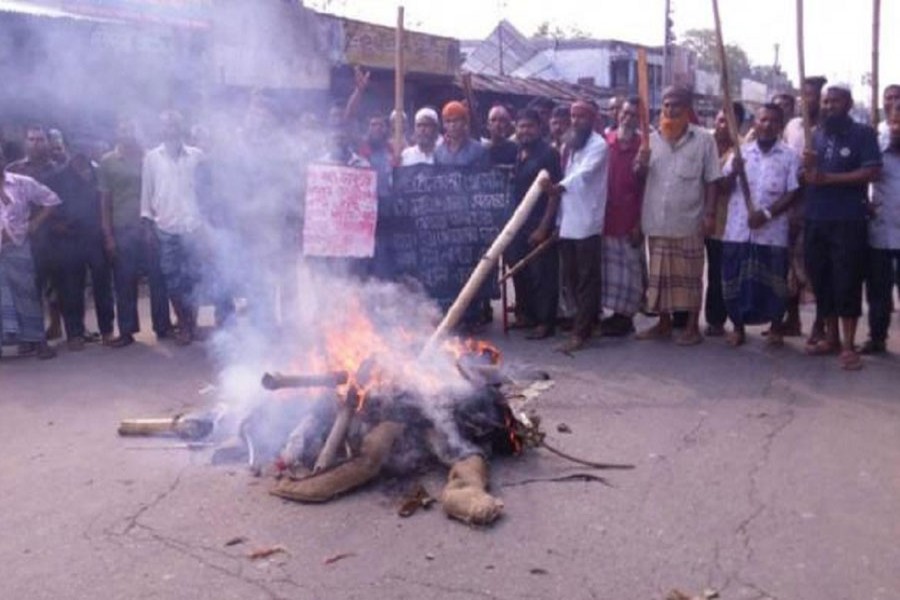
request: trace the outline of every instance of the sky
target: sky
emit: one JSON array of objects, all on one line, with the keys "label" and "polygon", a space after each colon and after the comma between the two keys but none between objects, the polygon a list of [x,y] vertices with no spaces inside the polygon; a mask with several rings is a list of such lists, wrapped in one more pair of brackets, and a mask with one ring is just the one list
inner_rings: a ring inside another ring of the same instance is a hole
[{"label": "sky", "polygon": [[[575,26],[598,38],[612,38],[651,45],[661,45],[663,38],[665,0],[631,0],[627,2],[607,0],[404,0],[406,28],[463,39],[485,38],[501,18],[506,18],[526,35],[531,35],[544,20],[561,27]],[[805,58],[807,75],[824,74],[831,81],[851,84],[859,101],[867,102],[871,92],[860,83],[864,74],[872,70],[872,0],[805,0]],[[739,45],[747,52],[753,64],[774,64],[775,44],[780,44],[780,65],[794,81],[798,70],[795,7],[793,0],[719,0],[725,42]],[[353,18],[389,25],[396,23],[397,0],[306,0],[306,6]],[[880,81],[882,89],[887,83],[900,82],[900,36],[887,35],[887,25],[900,23],[900,0],[882,0],[881,16]],[[688,29],[714,27],[711,0],[671,0],[676,39]]]}]

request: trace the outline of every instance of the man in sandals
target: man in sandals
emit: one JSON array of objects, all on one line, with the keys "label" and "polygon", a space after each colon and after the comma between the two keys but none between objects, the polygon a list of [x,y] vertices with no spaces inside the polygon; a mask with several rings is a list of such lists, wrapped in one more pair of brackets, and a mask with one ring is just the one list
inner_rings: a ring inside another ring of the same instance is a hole
[{"label": "man in sandals", "polygon": [[[766,104],[756,114],[754,141],[744,144],[741,149],[743,162],[733,156],[725,166],[721,187],[730,192],[722,249],[722,293],[728,316],[735,328],[725,339],[729,346],[736,347],[745,343],[745,325],[772,324],[767,341],[770,346],[781,346],[783,342],[780,326],[786,307],[789,258],[788,243],[788,210],[797,197],[799,156],[779,138],[784,124],[784,111],[776,104]],[[748,206],[737,180],[742,174],[746,175],[751,195],[752,210],[748,213]]]},{"label": "man in sandals", "polygon": [[639,175],[646,175],[646,179],[641,226],[649,246],[649,284],[647,292],[647,309],[660,314],[659,323],[637,335],[640,340],[670,338],[673,330],[672,313],[683,311],[689,314],[686,327],[675,343],[682,345],[699,344],[703,339],[698,326],[699,313],[702,303],[704,259],[704,235],[712,232],[715,224],[715,205],[717,194],[717,181],[721,175],[715,140],[709,132],[690,123],[691,91],[677,86],[665,90],[659,132],[651,134],[649,151],[642,149],[638,154],[636,169]]},{"label": "man in sandals", "polygon": [[862,284],[866,267],[867,245],[868,185],[878,179],[881,173],[882,161],[874,128],[854,122],[849,115],[853,102],[849,86],[831,85],[822,99],[822,124],[814,133],[812,149],[803,156],[803,178],[807,186],[805,193],[806,238],[805,243],[807,270],[815,292],[818,312],[825,321],[825,338],[806,347],[809,355],[824,355],[840,352],[840,364],[844,369],[857,370],[863,365],[854,347],[857,325],[862,309]]}]

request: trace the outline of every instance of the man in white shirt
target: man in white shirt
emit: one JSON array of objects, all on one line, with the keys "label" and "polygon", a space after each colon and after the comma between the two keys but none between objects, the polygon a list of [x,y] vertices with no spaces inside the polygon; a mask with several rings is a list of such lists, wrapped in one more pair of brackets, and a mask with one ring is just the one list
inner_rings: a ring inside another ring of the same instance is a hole
[{"label": "man in white shirt", "polygon": [[[730,192],[727,210],[727,220],[722,240],[722,293],[728,316],[735,327],[725,340],[733,348],[745,343],[745,325],[771,324],[767,341],[770,346],[779,346],[783,344],[780,326],[786,307],[789,257],[788,250],[788,211],[798,195],[799,156],[779,138],[784,122],[783,110],[775,104],[766,104],[757,112],[755,123],[755,140],[742,145],[743,164],[733,157],[724,165],[722,187]],[[748,213],[747,201],[736,181],[741,172],[746,174],[751,194],[752,211]]]},{"label": "man in white shirt", "polygon": [[145,154],[142,171],[141,216],[145,221],[150,241],[158,243],[161,267],[170,299],[179,321],[179,330],[175,338],[178,345],[187,345],[193,340],[196,323],[197,301],[195,290],[200,277],[198,259],[202,219],[200,214],[196,188],[197,170],[203,159],[203,154],[199,149],[185,145],[183,141],[185,131],[182,116],[174,111],[166,111],[161,116],[163,143]]},{"label": "man in white shirt", "polygon": [[890,119],[895,107],[900,107],[900,84],[890,84],[884,89],[883,96],[883,109],[885,117],[878,125],[877,129],[879,144],[882,152],[886,151],[890,145],[891,137],[889,123]]},{"label": "man in white shirt", "polygon": [[550,188],[551,194],[561,196],[560,212],[558,222],[560,264],[564,285],[574,292],[576,311],[571,339],[562,347],[562,351],[574,351],[582,348],[590,337],[600,312],[601,270],[601,233],[603,228],[607,197],[607,145],[602,136],[592,130],[598,113],[596,107],[580,100],[571,106],[572,121],[571,136],[567,143],[568,155],[566,159],[564,176],[560,183]]},{"label": "man in white shirt", "polygon": [[439,119],[436,109],[426,107],[421,109],[415,114],[414,123],[415,130],[414,135],[416,144],[403,150],[401,154],[401,166],[410,166],[418,164],[434,164],[434,151],[439,135]]}]

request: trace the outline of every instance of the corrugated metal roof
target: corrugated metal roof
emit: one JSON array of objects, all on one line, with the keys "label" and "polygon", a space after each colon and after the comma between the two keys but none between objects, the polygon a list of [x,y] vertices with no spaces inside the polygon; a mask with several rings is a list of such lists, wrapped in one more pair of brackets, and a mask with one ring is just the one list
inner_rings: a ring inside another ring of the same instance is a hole
[{"label": "corrugated metal roof", "polygon": [[[533,78],[521,78],[506,76],[471,73],[472,89],[476,91],[508,95],[535,97],[545,97],[560,101],[570,102],[580,99],[604,100],[612,96],[612,92],[596,86]],[[461,81],[458,76],[455,83],[461,86]]]}]

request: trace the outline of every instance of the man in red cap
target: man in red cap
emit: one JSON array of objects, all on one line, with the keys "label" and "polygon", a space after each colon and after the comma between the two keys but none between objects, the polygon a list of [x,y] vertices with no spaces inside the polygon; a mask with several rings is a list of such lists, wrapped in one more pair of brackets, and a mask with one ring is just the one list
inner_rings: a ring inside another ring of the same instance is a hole
[{"label": "man in red cap", "polygon": [[457,100],[446,103],[442,111],[442,119],[445,131],[444,143],[435,148],[435,164],[439,165],[460,166],[488,166],[489,158],[487,150],[471,137],[469,129],[469,112],[465,105]]}]

